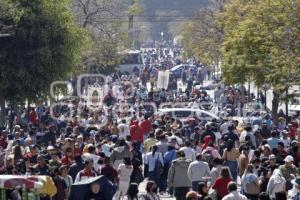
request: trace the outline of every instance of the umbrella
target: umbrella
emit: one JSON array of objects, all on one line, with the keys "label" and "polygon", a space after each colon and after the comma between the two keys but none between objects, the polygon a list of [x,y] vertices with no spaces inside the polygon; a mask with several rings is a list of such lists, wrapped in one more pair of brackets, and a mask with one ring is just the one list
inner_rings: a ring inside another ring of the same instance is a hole
[{"label": "umbrella", "polygon": [[79,182],[72,185],[69,199],[72,200],[86,200],[86,196],[87,196],[90,190],[90,186],[91,184],[96,182],[100,184],[101,191],[104,191],[105,200],[111,200],[113,197],[116,191],[117,187],[109,180],[104,176],[98,176],[96,177],[90,178]]}]

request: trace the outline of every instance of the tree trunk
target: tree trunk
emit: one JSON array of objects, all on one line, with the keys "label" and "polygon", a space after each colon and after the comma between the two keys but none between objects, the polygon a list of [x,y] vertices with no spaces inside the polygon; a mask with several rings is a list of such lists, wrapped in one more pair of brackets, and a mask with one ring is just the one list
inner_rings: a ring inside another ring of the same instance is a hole
[{"label": "tree trunk", "polygon": [[6,116],[5,104],[5,100],[1,95],[0,97],[0,124],[1,128],[3,126],[5,126],[5,116],[6,118],[5,114]]},{"label": "tree trunk", "polygon": [[286,95],[285,104],[286,114],[286,118],[288,121],[288,114],[289,116],[288,109],[288,105],[289,101],[288,96],[288,89],[287,87],[285,91]]},{"label": "tree trunk", "polygon": [[272,116],[273,122],[276,126],[278,123],[278,113],[279,101],[279,97],[280,93],[276,91],[273,91],[272,109]]},{"label": "tree trunk", "polygon": [[251,83],[249,80],[248,85],[248,103],[252,102],[251,101],[250,99],[251,93]]}]

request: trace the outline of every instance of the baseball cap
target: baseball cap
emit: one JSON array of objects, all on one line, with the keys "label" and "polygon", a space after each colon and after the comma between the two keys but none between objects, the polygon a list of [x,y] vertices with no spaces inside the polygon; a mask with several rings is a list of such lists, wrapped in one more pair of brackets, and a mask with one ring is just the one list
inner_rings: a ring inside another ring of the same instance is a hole
[{"label": "baseball cap", "polygon": [[294,160],[295,159],[291,156],[290,155],[286,156],[287,157],[283,160],[286,162],[293,162]]},{"label": "baseball cap", "polygon": [[276,156],[273,154],[272,153],[269,157],[269,160],[276,159]]}]

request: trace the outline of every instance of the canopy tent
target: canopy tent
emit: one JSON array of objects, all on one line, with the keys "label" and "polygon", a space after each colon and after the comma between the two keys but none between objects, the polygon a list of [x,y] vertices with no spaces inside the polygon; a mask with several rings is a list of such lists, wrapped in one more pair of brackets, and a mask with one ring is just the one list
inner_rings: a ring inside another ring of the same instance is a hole
[{"label": "canopy tent", "polygon": [[48,195],[51,197],[55,195],[57,191],[57,190],[53,181],[51,177],[47,176],[36,176],[16,175],[0,175],[0,183],[1,195],[1,199],[4,198],[5,200],[5,192],[3,192],[7,189],[18,189],[18,188],[22,189],[22,196],[26,196],[28,191],[29,190],[34,191],[35,195],[42,194]]}]

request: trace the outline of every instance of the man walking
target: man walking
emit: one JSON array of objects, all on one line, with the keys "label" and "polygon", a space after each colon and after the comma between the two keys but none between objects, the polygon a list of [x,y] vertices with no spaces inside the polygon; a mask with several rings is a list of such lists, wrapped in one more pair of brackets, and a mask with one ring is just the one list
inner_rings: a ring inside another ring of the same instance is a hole
[{"label": "man walking", "polygon": [[191,160],[186,159],[183,151],[179,151],[178,154],[178,158],[172,162],[168,175],[168,186],[174,188],[174,192],[175,194],[176,200],[184,200],[186,199],[186,195],[189,191],[191,186],[191,182],[189,178],[188,179],[187,171],[191,162]]},{"label": "man walking", "polygon": [[206,177],[210,177],[211,175],[211,174],[208,163],[202,161],[202,155],[197,153],[196,160],[192,162],[189,166],[188,171],[188,176],[192,183],[192,189],[195,191],[197,191],[199,182],[204,182],[208,180],[203,179]]}]

